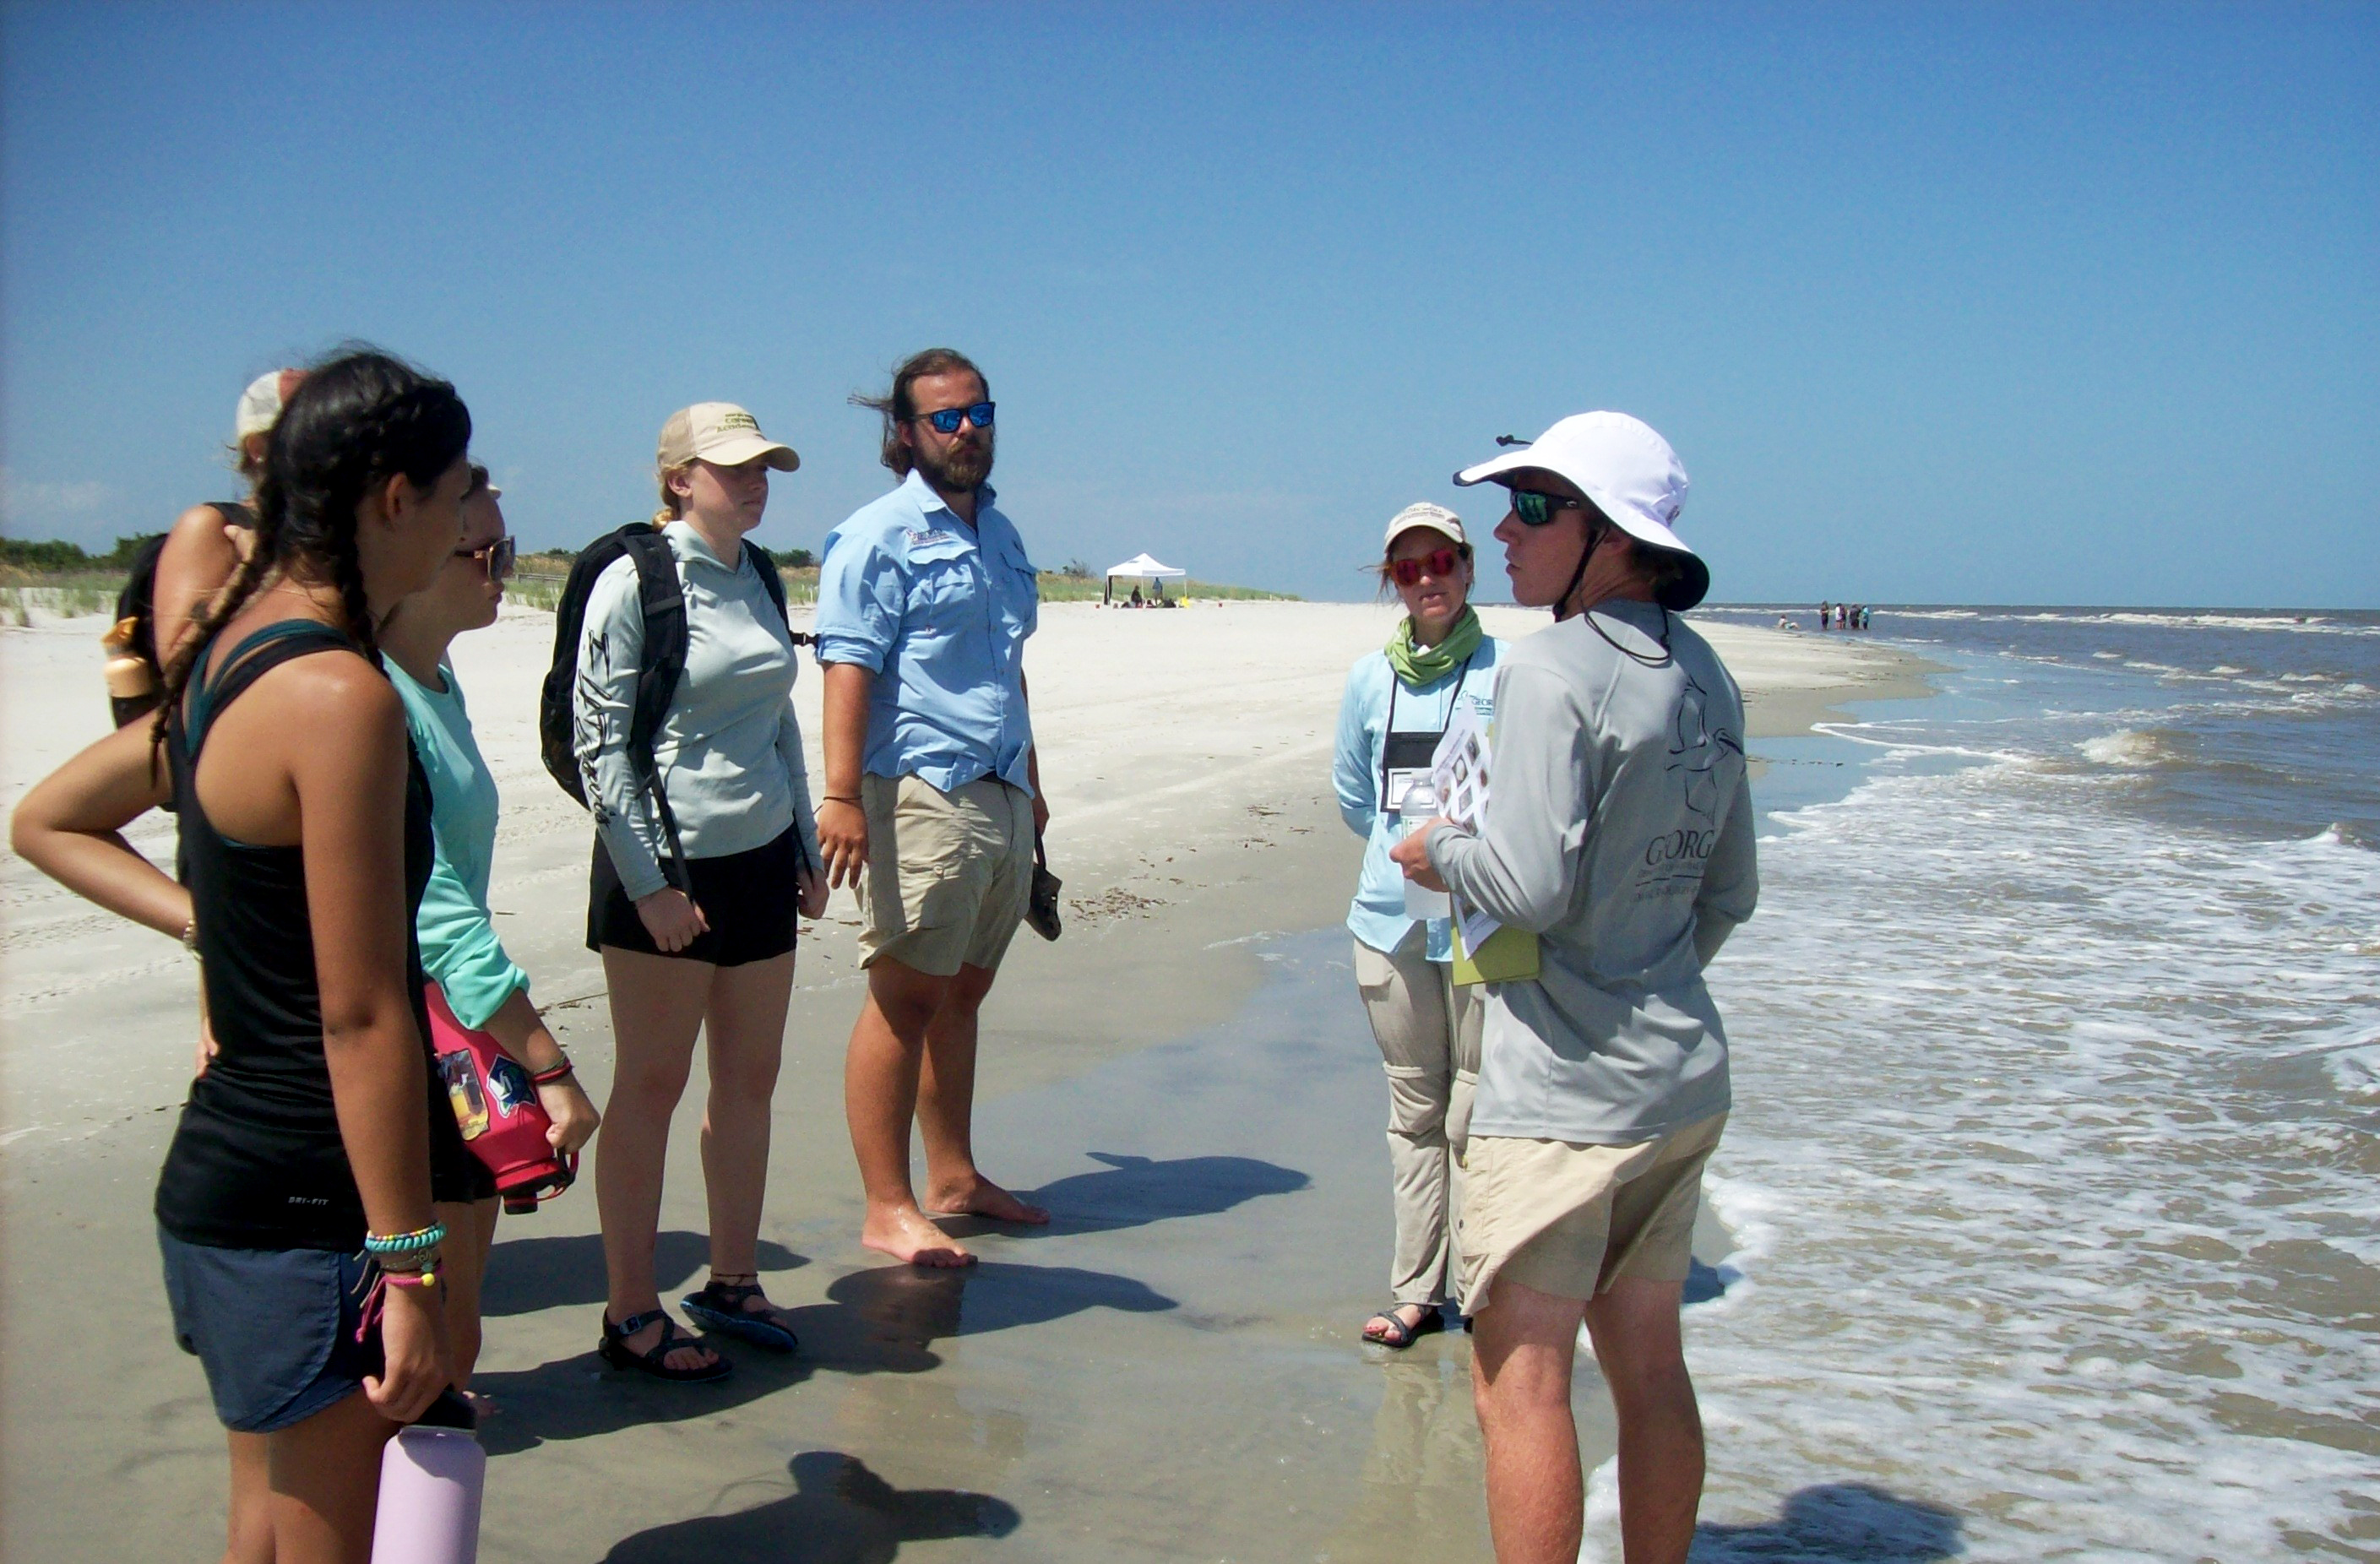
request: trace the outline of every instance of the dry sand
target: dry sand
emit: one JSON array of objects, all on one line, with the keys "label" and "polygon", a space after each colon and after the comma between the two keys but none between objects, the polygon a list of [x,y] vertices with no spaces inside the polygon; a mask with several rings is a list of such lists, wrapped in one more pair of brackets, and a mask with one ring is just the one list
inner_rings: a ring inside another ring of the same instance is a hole
[{"label": "dry sand", "polygon": [[[500,1230],[480,1382],[506,1409],[489,1425],[488,1558],[884,1560],[907,1543],[938,1558],[1485,1557],[1464,1338],[1439,1336],[1395,1358],[1355,1341],[1362,1317],[1383,1300],[1389,1222],[1377,1057],[1347,987],[1344,909],[1360,850],[1329,800],[1329,752],[1344,672],[1393,627],[1393,612],[1374,606],[1234,603],[1158,614],[1051,605],[1027,657],[1069,927],[1056,946],[1022,934],[985,1016],[978,1150],[992,1175],[1040,1194],[1059,1217],[1046,1234],[983,1233],[981,1267],[954,1280],[888,1267],[856,1244],[857,1188],[840,1109],[841,1048],[860,997],[847,896],[805,939],[780,1087],[762,1258],[772,1295],[803,1315],[804,1352],[790,1361],[736,1349],[737,1375],[719,1388],[624,1383],[592,1356],[602,1282],[590,1192],[577,1191]],[[11,859],[0,864],[6,1258],[0,1287],[0,1553],[12,1559],[212,1558],[220,1546],[224,1448],[196,1362],[172,1346],[157,1275],[150,1192],[188,1074],[192,967],[171,943],[88,908]],[[552,619],[523,611],[457,644],[455,661],[506,802],[492,897],[501,929],[601,1102],[612,1055],[599,965],[582,945],[589,828],[536,762],[534,707]],[[0,803],[103,731],[95,619],[0,631]],[[1877,645],[1704,624],[1747,691],[1754,739],[1800,733],[1837,702],[1923,693],[1923,663]],[[698,1282],[704,1218],[691,1104],[681,1111],[662,1226],[664,1295]],[[1544,615],[1487,610],[1494,634],[1526,635]],[[1604,1442],[1591,1369],[1579,1398],[1590,1446]],[[795,702],[814,735],[820,681],[806,668]],[[147,820],[131,836],[165,861],[171,823]]]}]

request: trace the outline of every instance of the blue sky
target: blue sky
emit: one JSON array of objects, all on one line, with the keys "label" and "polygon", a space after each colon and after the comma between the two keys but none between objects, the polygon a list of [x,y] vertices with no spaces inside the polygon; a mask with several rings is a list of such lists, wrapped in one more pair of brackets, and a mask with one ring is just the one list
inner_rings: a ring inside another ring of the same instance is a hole
[{"label": "blue sky", "polygon": [[256,372],[361,336],[454,379],[525,542],[577,542],[650,509],[653,437],[672,408],[702,398],[742,401],[805,458],[775,489],[762,541],[805,547],[883,487],[871,418],[844,403],[907,350],[946,342],[985,364],[1002,411],[999,486],[1038,562],[1106,564],[1146,549],[1204,577],[1354,598],[1387,516],[1423,498],[1490,526],[1497,507],[1449,474],[1570,411],[1619,406],[1668,433],[1695,479],[1680,529],[1708,555],[1720,600],[2380,605],[2380,9],[2366,5],[1268,7],[79,5],[0,11],[0,448],[10,535],[103,541],[235,489],[220,462],[237,392]]}]

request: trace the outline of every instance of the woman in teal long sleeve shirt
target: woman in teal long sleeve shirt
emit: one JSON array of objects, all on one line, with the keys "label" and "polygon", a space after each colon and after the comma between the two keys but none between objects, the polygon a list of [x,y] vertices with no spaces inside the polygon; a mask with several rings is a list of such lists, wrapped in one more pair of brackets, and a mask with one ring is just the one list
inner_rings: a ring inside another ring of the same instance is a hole
[{"label": "woman in teal long sleeve shirt", "polygon": [[1460,1144],[1478,1069],[1482,1009],[1475,990],[1451,985],[1449,921],[1407,917],[1403,877],[1388,854],[1403,830],[1397,813],[1404,783],[1427,772],[1435,742],[1460,709],[1486,722],[1492,714],[1499,648],[1466,602],[1474,569],[1460,519],[1440,506],[1416,503],[1390,522],[1379,575],[1408,609],[1392,640],[1351,669],[1342,707],[1334,762],[1334,788],[1344,820],[1368,845],[1348,921],[1357,983],[1390,1079],[1389,1127],[1396,1233],[1389,1305],[1366,1322],[1364,1340],[1396,1350],[1441,1327],[1455,1271],[1451,1236],[1461,1187],[1451,1147]]},{"label": "woman in teal long sleeve shirt", "polygon": [[[492,927],[487,894],[498,813],[498,789],[479,750],[446,652],[455,636],[495,622],[511,551],[497,497],[483,468],[474,467],[460,544],[432,586],[400,603],[378,631],[387,673],[404,703],[409,736],[430,782],[436,850],[432,872],[416,919],[422,967],[459,1022],[485,1034],[532,1075],[566,1072],[538,1087],[540,1102],[554,1122],[550,1139],[565,1154],[577,1151],[596,1130],[599,1117],[529,1000],[528,976],[510,960]],[[464,1206],[441,1206],[439,1215],[448,1227],[445,1311],[458,1388],[467,1387],[480,1345],[479,1291],[499,1212],[493,1198]]]}]

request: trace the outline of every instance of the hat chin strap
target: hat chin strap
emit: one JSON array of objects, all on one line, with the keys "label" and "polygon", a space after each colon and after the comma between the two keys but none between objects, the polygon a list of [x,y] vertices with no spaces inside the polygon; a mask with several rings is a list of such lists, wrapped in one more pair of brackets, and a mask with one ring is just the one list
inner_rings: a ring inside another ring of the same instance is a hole
[{"label": "hat chin strap", "polygon": [[1585,604],[1574,609],[1571,606],[1571,599],[1582,585],[1593,555],[1606,536],[1606,528],[1611,525],[1597,518],[1588,521],[1588,536],[1581,555],[1565,588],[1556,603],[1556,623],[1561,622],[1576,612],[1584,612]]}]

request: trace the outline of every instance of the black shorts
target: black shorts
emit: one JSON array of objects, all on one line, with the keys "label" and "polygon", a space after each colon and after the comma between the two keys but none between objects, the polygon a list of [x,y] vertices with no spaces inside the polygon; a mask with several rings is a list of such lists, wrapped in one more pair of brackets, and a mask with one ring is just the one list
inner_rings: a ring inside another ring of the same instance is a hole
[{"label": "black shorts", "polygon": [[779,837],[760,848],[720,857],[686,860],[694,901],[710,926],[707,931],[677,952],[661,952],[644,926],[600,837],[593,846],[586,947],[597,952],[606,947],[731,966],[769,960],[795,950],[798,919],[797,873],[802,858],[797,827],[789,826]]}]

